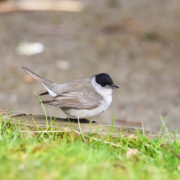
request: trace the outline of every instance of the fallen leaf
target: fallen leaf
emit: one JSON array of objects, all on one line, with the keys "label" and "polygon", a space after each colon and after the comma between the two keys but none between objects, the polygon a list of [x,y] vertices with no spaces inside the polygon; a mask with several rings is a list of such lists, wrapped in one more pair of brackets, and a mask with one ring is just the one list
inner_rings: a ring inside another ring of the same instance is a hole
[{"label": "fallen leaf", "polygon": [[126,157],[129,158],[136,156],[138,154],[138,150],[136,149],[129,149],[126,153]]},{"label": "fallen leaf", "polygon": [[137,140],[139,138],[133,134],[129,135],[127,138],[130,140]]},{"label": "fallen leaf", "polygon": [[31,84],[35,83],[36,81],[34,78],[27,74],[25,75],[24,76],[24,81]]}]

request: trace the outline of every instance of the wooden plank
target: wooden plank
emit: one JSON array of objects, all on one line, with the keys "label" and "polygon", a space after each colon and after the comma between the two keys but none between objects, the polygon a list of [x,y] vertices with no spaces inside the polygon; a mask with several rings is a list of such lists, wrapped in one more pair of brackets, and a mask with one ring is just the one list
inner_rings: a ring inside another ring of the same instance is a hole
[{"label": "wooden plank", "polygon": [[[20,113],[11,113],[7,111],[1,110],[0,111],[0,115],[2,116],[3,122],[8,122],[12,124],[15,124],[19,123],[22,128],[25,127],[29,127],[30,132],[31,131],[35,131],[39,128],[43,129],[47,129],[47,127],[50,127],[50,129],[56,129],[56,131],[70,132],[72,131],[81,132],[85,134],[90,132],[93,133],[100,135],[101,134],[106,136],[106,135],[110,134],[114,137],[119,137],[120,135],[127,136],[136,136],[137,130],[142,133],[144,132],[140,129],[133,128],[117,127],[117,126],[112,128],[112,126],[108,125],[99,124],[95,123],[83,122],[78,123],[77,119],[75,123],[66,119],[51,117],[47,117],[43,115],[36,115]],[[158,134],[150,132],[151,131],[144,131],[145,135],[149,138],[154,138],[158,136]]]}]

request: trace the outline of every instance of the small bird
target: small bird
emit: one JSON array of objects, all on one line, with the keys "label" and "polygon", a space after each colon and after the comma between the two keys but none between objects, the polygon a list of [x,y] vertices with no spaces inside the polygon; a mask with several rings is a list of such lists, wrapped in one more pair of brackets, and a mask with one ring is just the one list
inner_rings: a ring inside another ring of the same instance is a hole
[{"label": "small bird", "polygon": [[34,78],[39,81],[46,90],[46,92],[41,93],[40,96],[47,95],[49,94],[54,99],[46,101],[42,101],[43,104],[49,104],[47,105],[57,106],[61,108],[69,118],[76,119],[76,118],[83,119],[91,118],[96,116],[107,110],[111,103],[112,103],[112,99],[113,89],[115,88],[119,88],[118,86],[114,85],[112,78],[107,74],[106,73],[102,73],[86,78],[77,79],[66,83],[61,84],[55,83],[41,76],[36,74],[27,68],[23,67],[22,67],[25,72],[26,72]]}]

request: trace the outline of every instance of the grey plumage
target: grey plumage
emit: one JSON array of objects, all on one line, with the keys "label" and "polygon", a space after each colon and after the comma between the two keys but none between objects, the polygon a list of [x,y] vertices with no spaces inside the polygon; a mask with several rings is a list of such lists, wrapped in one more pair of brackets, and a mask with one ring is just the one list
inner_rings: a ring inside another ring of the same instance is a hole
[{"label": "grey plumage", "polygon": [[41,76],[36,74],[28,69],[24,67],[23,68],[25,72],[26,72],[39,81],[47,91],[40,94],[41,96],[49,94],[49,95],[53,97],[53,99],[48,101],[41,101],[45,104],[56,106],[60,107],[70,118],[88,118],[96,116],[100,114],[106,110],[110,105],[112,101],[112,97],[113,91],[114,88],[118,88],[118,86],[114,85],[114,84],[111,78],[108,74],[104,73],[102,73],[86,78],[77,79],[69,82],[60,84],[56,83],[53,82]]},{"label": "grey plumage", "polygon": [[[36,74],[28,69],[24,67],[23,66],[24,71],[28,73],[33,77],[39,81],[40,81],[43,86],[56,94],[55,96],[52,100],[48,101],[43,101],[44,105],[45,104],[66,108],[86,109],[91,109],[97,107],[99,104],[101,102],[102,98],[99,94],[95,92],[90,82],[90,79],[88,78],[77,79],[73,81],[67,82],[69,83],[59,84],[55,83],[43,77]],[[47,94],[47,92],[43,93],[42,94],[42,95]],[[96,100],[99,99],[99,101]]]}]

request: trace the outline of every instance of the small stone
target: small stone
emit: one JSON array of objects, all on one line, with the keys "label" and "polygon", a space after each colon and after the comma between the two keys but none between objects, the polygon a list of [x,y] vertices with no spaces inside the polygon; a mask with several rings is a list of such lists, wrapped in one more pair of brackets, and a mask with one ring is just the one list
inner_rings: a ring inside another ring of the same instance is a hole
[{"label": "small stone", "polygon": [[29,56],[41,53],[44,51],[44,45],[42,43],[36,42],[31,42],[33,43],[27,42],[21,42],[18,46],[17,48],[17,52],[20,56],[21,55]]},{"label": "small stone", "polygon": [[59,69],[66,70],[70,68],[70,63],[68,61],[64,60],[59,60],[56,64]]}]

